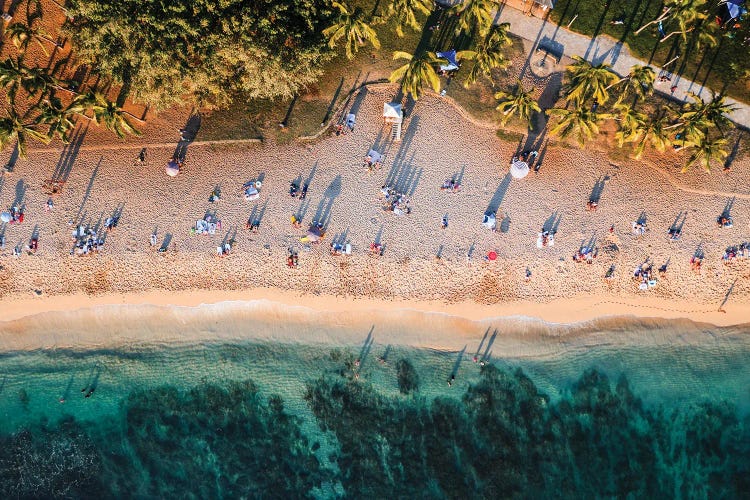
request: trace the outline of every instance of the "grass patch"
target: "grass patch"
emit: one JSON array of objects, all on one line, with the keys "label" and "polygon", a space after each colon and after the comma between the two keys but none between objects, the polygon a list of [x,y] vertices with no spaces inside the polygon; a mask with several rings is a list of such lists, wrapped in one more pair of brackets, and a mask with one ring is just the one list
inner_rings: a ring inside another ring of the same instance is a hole
[{"label": "grass patch", "polygon": [[[571,30],[591,36],[596,33],[609,35],[627,45],[634,56],[659,66],[674,58],[676,46],[682,43],[676,34],[664,42],[660,42],[656,25],[651,25],[638,35],[633,33],[645,24],[657,18],[661,11],[662,2],[655,0],[622,0],[615,2],[608,0],[559,0],[551,14],[551,19],[556,23],[566,27],[572,20]],[[701,85],[705,85],[716,91],[721,91],[743,102],[750,102],[750,83],[745,79],[732,78],[728,69],[731,63],[747,61],[747,48],[742,45],[743,36],[739,34],[733,38],[721,37],[719,46],[708,49],[703,47],[696,49],[688,33],[688,43],[680,48],[682,55],[676,63],[675,69],[676,73]],[[624,24],[614,25],[610,23],[617,19],[624,19]],[[671,26],[665,22],[665,30],[669,33]],[[713,22],[712,14],[706,22]]]}]

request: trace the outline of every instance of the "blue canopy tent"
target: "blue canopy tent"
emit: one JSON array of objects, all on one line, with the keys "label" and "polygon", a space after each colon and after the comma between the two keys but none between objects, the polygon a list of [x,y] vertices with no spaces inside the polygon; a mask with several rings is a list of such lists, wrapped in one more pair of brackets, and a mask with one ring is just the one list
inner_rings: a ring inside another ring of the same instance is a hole
[{"label": "blue canopy tent", "polygon": [[748,11],[744,8],[745,0],[723,0],[719,3],[726,10],[722,16],[722,23],[726,23],[739,17],[744,13]]},{"label": "blue canopy tent", "polygon": [[447,64],[441,64],[440,69],[444,71],[453,71],[459,69],[458,63],[456,59],[456,50],[452,49],[444,52],[437,52],[436,55],[439,58],[445,59],[447,62]]}]

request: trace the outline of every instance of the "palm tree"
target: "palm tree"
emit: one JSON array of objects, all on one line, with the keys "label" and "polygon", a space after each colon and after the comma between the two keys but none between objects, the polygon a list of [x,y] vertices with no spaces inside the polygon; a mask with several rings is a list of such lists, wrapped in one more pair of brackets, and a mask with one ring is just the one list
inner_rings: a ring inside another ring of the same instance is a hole
[{"label": "palm tree", "polygon": [[617,75],[613,73],[609,64],[603,63],[593,65],[579,56],[572,56],[576,62],[566,68],[566,74],[568,78],[567,93],[566,100],[574,102],[578,107],[588,98],[592,97],[602,104],[606,102],[609,98],[609,93],[607,89],[618,80]]},{"label": "palm tree", "polygon": [[715,160],[720,161],[724,160],[728,155],[728,151],[726,150],[727,140],[722,137],[711,139],[706,136],[703,140],[693,146],[692,152],[686,164],[682,169],[683,174],[692,165],[697,164],[702,166],[705,170],[710,172],[711,163]]},{"label": "palm tree", "polygon": [[500,101],[496,109],[503,113],[503,117],[500,124],[504,126],[512,114],[517,114],[520,118],[526,120],[531,127],[531,120],[534,112],[540,112],[541,108],[533,97],[533,88],[525,91],[521,82],[519,79],[513,93],[498,92],[493,96]]},{"label": "palm tree", "polygon": [[590,139],[599,133],[599,123],[610,116],[604,113],[596,113],[587,107],[577,106],[572,109],[563,108],[554,108],[549,110],[550,115],[559,117],[559,123],[549,131],[550,133],[565,138],[571,135],[575,136],[580,146],[584,145],[586,140]]},{"label": "palm tree", "polygon": [[433,52],[425,51],[416,57],[406,52],[396,51],[393,56],[394,59],[405,59],[409,62],[390,73],[389,81],[394,82],[401,79],[401,89],[406,94],[411,94],[414,99],[417,100],[421,92],[421,88],[425,83],[437,93],[440,89],[440,82],[439,77],[435,70],[436,65],[446,62],[444,59],[438,58]]},{"label": "palm tree", "polygon": [[703,121],[709,126],[720,128],[729,124],[729,120],[726,115],[732,113],[737,107],[726,103],[726,97],[712,91],[711,100],[707,102],[695,93],[690,92],[688,95],[692,100],[684,105],[680,117],[680,121],[685,122],[696,122]]},{"label": "palm tree", "polygon": [[638,99],[644,99],[653,93],[653,87],[655,79],[655,72],[650,66],[642,65],[634,65],[627,76],[620,79],[616,82],[608,86],[607,89],[620,84],[624,84],[617,102],[620,103],[625,97],[631,93]]},{"label": "palm tree", "polygon": [[464,0],[453,6],[452,10],[458,17],[458,24],[457,31],[463,31],[469,34],[475,27],[480,36],[485,36],[493,22],[496,9],[500,6],[500,0]]},{"label": "palm tree", "polygon": [[21,54],[24,54],[28,48],[29,44],[34,40],[46,55],[49,54],[40,39],[45,35],[42,30],[33,28],[25,24],[18,22],[10,24],[4,31]]},{"label": "palm tree", "polygon": [[0,61],[0,86],[6,89],[8,93],[9,101],[13,102],[17,91],[23,82],[26,71],[26,68],[23,63],[23,59],[19,57],[15,59],[8,57],[4,61]]},{"label": "palm tree", "polygon": [[512,41],[508,33],[510,23],[502,23],[492,28],[487,36],[480,42],[475,51],[461,51],[456,55],[460,58],[468,59],[474,61],[463,86],[467,87],[474,83],[481,75],[490,76],[492,70],[496,68],[501,68],[507,66],[510,62],[505,55],[505,47],[511,45]]},{"label": "palm tree", "polygon": [[50,138],[59,137],[66,145],[69,141],[68,134],[76,125],[71,119],[74,114],[69,107],[65,107],[59,98],[55,97],[49,99],[44,101],[39,108],[40,113],[36,118],[36,123],[50,126],[47,134]]},{"label": "palm tree", "polygon": [[[90,90],[85,93],[80,94],[76,97],[68,108],[69,112],[86,118],[104,126],[121,138],[127,134],[140,135],[140,132],[128,121],[127,116],[128,113],[119,108],[115,103],[108,100],[101,94]],[[87,116],[89,112],[93,116]]]},{"label": "palm tree", "polygon": [[687,41],[687,33],[692,31],[703,21],[708,17],[705,6],[706,0],[677,0],[678,8],[674,9],[669,17],[670,22],[677,25],[678,29],[669,33],[661,39],[662,42],[676,34],[682,35],[683,41]]},{"label": "palm tree", "polygon": [[34,96],[40,93],[45,94],[52,87],[59,87],[59,82],[44,69],[36,67],[25,67],[23,73],[23,77],[21,83],[21,85],[30,96]]},{"label": "palm tree", "polygon": [[329,39],[329,48],[334,48],[337,42],[344,37],[345,41],[345,52],[348,59],[352,59],[354,54],[358,51],[358,47],[368,40],[376,49],[380,49],[380,43],[376,33],[364,20],[365,14],[361,7],[351,8],[342,3],[333,1],[332,6],[338,9],[339,13],[333,25],[323,30],[323,35]]},{"label": "palm tree", "polygon": [[[73,100],[69,108],[71,112],[96,122],[97,116],[107,105],[107,100],[103,95],[90,90],[89,90],[81,94],[78,94]],[[89,111],[93,116],[88,116]]]},{"label": "palm tree", "polygon": [[9,143],[17,142],[19,157],[26,159],[27,155],[27,143],[29,139],[34,139],[46,144],[50,141],[50,137],[36,129],[37,123],[25,123],[24,118],[19,115],[13,106],[8,111],[8,115],[0,118],[0,149],[4,149]]},{"label": "palm tree", "polygon": [[427,15],[431,12],[431,6],[432,2],[428,0],[391,0],[386,14],[387,18],[395,21],[395,29],[396,33],[399,38],[404,36],[403,28],[407,26],[417,31],[421,28],[416,18],[417,12]]},{"label": "palm tree", "polygon": [[662,13],[655,19],[647,23],[634,32],[635,36],[639,34],[647,27],[651,25],[666,21],[669,19],[678,19],[681,17],[686,18],[684,12],[696,11],[701,12],[703,6],[706,2],[706,0],[666,0]]},{"label": "palm tree", "polygon": [[667,114],[663,112],[659,112],[654,115],[651,115],[650,119],[644,122],[638,123],[638,135],[636,141],[635,153],[634,158],[639,159],[642,155],[647,144],[649,144],[656,149],[661,152],[665,151],[667,147],[671,145],[670,134],[667,129],[667,125],[669,118]]},{"label": "palm tree", "polygon": [[141,134],[128,120],[124,111],[111,101],[106,101],[105,106],[101,107],[95,113],[96,122],[103,125],[105,128],[114,133],[120,138],[122,138],[129,134],[140,136]]},{"label": "palm tree", "polygon": [[618,141],[618,146],[621,147],[628,142],[636,142],[641,134],[645,126],[648,117],[643,113],[637,112],[634,107],[621,103],[617,103],[614,108],[618,112],[616,119],[619,125],[619,130],[615,133],[615,137]]}]

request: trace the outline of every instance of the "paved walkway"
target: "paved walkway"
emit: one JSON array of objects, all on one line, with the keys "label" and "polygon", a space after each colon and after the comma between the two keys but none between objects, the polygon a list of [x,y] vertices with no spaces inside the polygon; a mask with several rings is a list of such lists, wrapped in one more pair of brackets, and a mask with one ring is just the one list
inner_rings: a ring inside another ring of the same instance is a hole
[{"label": "paved walkway", "polygon": [[[628,47],[605,35],[601,35],[593,39],[585,35],[573,32],[550,21],[526,15],[511,6],[502,6],[496,17],[496,23],[510,22],[510,32],[535,44],[541,44],[558,48],[567,56],[579,55],[592,62],[597,63],[605,62],[611,64],[615,72],[621,76],[628,74],[632,66],[647,63],[630,55]],[[670,82],[655,82],[655,91],[668,96],[673,85],[678,86],[673,95],[675,99],[685,100],[688,92],[693,92],[705,100],[711,100],[710,89],[674,74]],[[750,128],[750,105],[727,97],[725,101],[737,109],[729,116],[731,120],[745,128]],[[652,65],[658,77],[662,68]]]}]

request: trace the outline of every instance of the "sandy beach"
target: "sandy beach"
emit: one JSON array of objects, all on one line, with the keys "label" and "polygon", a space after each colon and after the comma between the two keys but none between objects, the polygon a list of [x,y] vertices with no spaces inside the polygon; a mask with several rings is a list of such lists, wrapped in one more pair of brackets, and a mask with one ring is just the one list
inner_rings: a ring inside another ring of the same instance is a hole
[{"label": "sandy beach", "polygon": [[[75,156],[63,148],[38,150],[1,179],[0,203],[5,211],[21,196],[26,212],[23,224],[2,226],[5,243],[0,262],[0,330],[8,331],[16,320],[44,312],[73,310],[115,304],[194,305],[260,299],[307,306],[320,311],[409,310],[438,312],[474,321],[503,316],[525,316],[563,324],[608,316],[683,318],[720,325],[746,323],[750,316],[747,260],[721,261],[726,248],[748,241],[750,197],[746,158],[738,159],[730,172],[678,174],[674,152],[635,161],[587,148],[580,150],[558,145],[548,147],[540,171],[518,181],[507,176],[509,163],[518,146],[466,120],[450,101],[426,94],[406,121],[403,142],[392,143],[381,119],[382,107],[395,93],[392,85],[368,86],[352,134],[324,137],[314,142],[285,144],[190,144],[184,170],[176,179],[165,176],[164,167],[173,154],[173,147],[150,147],[146,166],[133,165],[141,145],[167,140],[165,118],[145,126],[143,139],[109,147],[111,141],[93,130]],[[123,214],[98,255],[70,256],[74,224],[100,226],[120,206]],[[409,184],[412,214],[403,216],[384,211],[378,194],[385,183]],[[72,161],[69,177],[51,212],[46,212],[42,184],[62,163]],[[669,264],[655,287],[640,291],[632,270],[649,259],[655,269]],[[327,218],[327,235],[320,244],[305,246],[299,239],[315,219]],[[560,219],[554,247],[536,248],[537,233],[555,213]],[[382,169],[368,175],[361,162],[374,143],[386,154]],[[215,235],[192,235],[190,229],[209,212],[223,223]],[[592,240],[600,252],[591,264],[573,262],[573,253]],[[495,208],[507,231],[492,232],[481,225],[482,215]],[[263,177],[259,200],[246,202],[242,194],[242,183]],[[679,213],[688,212],[680,241],[670,241],[666,232]],[[310,182],[306,200],[289,196],[289,183],[296,178]],[[605,181],[597,211],[586,211],[586,202],[596,181]],[[351,243],[352,256],[331,256],[328,246],[334,239]],[[732,198],[733,228],[719,228],[715,220]],[[24,246],[38,229],[39,250],[13,257],[13,247]],[[459,194],[440,191],[442,181],[457,175],[463,182]],[[630,225],[645,212],[649,231],[636,237]],[[226,239],[235,239],[231,254],[217,258],[216,249]],[[705,255],[700,273],[691,269],[690,259],[699,248]],[[299,268],[289,268],[285,261],[290,247],[299,252]],[[259,231],[253,234],[244,227],[251,214],[261,218]],[[382,256],[370,256],[369,247],[377,239],[386,247]],[[303,214],[301,230],[291,227],[290,215]],[[211,204],[209,194],[219,186],[222,198]],[[614,278],[603,279],[609,267],[615,266]],[[171,111],[175,124],[187,118]],[[157,246],[150,246],[150,234],[157,234]],[[442,217],[448,216],[449,226],[441,230]],[[167,252],[155,251],[168,239]],[[484,259],[493,250],[498,260]]]}]

